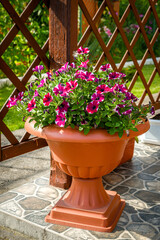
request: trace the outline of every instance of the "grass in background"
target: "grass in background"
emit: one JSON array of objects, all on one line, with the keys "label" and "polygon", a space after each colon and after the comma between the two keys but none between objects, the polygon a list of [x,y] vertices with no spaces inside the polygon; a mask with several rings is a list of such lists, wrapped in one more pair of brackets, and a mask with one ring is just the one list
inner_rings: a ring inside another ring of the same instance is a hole
[{"label": "grass in background", "polygon": [[[15,109],[10,109],[3,120],[4,122],[11,131],[13,131],[19,129],[24,128],[24,122],[22,120],[22,116],[20,115],[19,114]],[[11,93],[13,92],[14,88],[13,86],[9,86],[5,85],[4,87],[0,89],[0,109],[1,109],[3,105],[7,100]]]},{"label": "grass in background", "polygon": [[[139,76],[132,90],[130,91],[139,98],[142,94],[145,89],[143,84],[140,78]],[[157,72],[156,75],[150,87],[150,90],[152,94],[160,92],[160,77]],[[145,65],[142,70],[143,73],[145,78],[147,81],[147,83],[154,69],[154,65]],[[127,88],[130,84],[130,83],[129,81],[127,84]],[[127,76],[127,69],[125,72]],[[134,76],[134,72],[137,70],[134,70],[133,74]],[[126,78],[127,80],[127,77]]]},{"label": "grass in background", "polygon": [[[10,109],[6,116],[5,115],[4,121],[5,123],[11,131],[22,128],[24,128],[24,122],[22,121],[22,117],[24,116],[19,115],[19,113],[15,111],[17,110]],[[13,92],[14,88],[13,86],[4,86],[4,87],[0,89],[0,109],[6,101],[12,92]],[[132,90],[133,94],[134,94],[139,98],[143,92],[144,90],[144,86],[139,76],[134,87]],[[151,85],[150,89],[152,94],[154,93],[158,93],[160,90],[160,77],[157,73]],[[148,81],[154,68],[154,65],[147,65],[143,67],[143,73],[144,75],[147,80]],[[127,76],[127,68],[125,72]],[[130,83],[127,83],[127,85],[128,87]],[[135,73],[135,68],[134,71]]]}]

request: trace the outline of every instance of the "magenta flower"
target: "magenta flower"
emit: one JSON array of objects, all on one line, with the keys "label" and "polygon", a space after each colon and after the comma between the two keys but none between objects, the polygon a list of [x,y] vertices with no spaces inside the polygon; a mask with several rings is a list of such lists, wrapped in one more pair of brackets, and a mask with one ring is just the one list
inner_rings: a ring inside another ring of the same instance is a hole
[{"label": "magenta flower", "polygon": [[104,101],[104,95],[100,93],[96,93],[98,92],[94,93],[91,97],[91,99],[96,101],[100,102]]},{"label": "magenta flower", "polygon": [[111,90],[107,85],[103,84],[98,86],[97,85],[96,92],[99,93],[103,93],[112,92],[112,88]]},{"label": "magenta flower", "polygon": [[31,112],[33,108],[34,109],[36,106],[36,104],[35,99],[32,99],[28,104],[27,111]]},{"label": "magenta flower", "polygon": [[51,102],[53,99],[53,98],[50,93],[48,93],[44,96],[43,100],[43,104],[46,106],[49,106]]},{"label": "magenta flower", "polygon": [[65,65],[64,65],[59,69],[58,70],[59,73],[64,72],[68,72],[70,67],[69,64],[69,62],[66,62]]},{"label": "magenta flower", "polygon": [[126,74],[122,73],[120,73],[120,76],[121,78],[126,77]]},{"label": "magenta flower", "polygon": [[66,113],[68,110],[69,106],[70,106],[68,102],[64,100],[61,104],[62,105],[58,106],[56,110],[58,114],[62,113]]},{"label": "magenta flower", "polygon": [[80,47],[77,51],[78,54],[85,54],[89,53],[89,49],[88,48],[84,48]]},{"label": "magenta flower", "polygon": [[124,115],[129,115],[132,111],[132,109],[129,109],[124,112],[121,113]]},{"label": "magenta flower", "polygon": [[48,79],[51,79],[52,75],[50,72],[46,72]]},{"label": "magenta flower", "polygon": [[100,68],[101,71],[106,71],[111,68],[111,65],[109,64],[104,64],[106,65],[102,65]]},{"label": "magenta flower", "polygon": [[55,95],[59,95],[58,94],[63,97],[69,96],[68,95],[66,88],[67,87],[61,86],[63,85],[59,83],[55,88],[54,86],[53,93],[54,91]]},{"label": "magenta flower", "polygon": [[43,65],[39,65],[32,69],[33,72],[37,72],[40,73],[42,69],[43,70],[44,69]]},{"label": "magenta flower", "polygon": [[14,95],[14,97],[9,98],[9,100],[6,106],[9,108],[10,108],[15,105],[17,105],[17,99]]},{"label": "magenta flower", "polygon": [[74,62],[70,64],[70,67],[74,69],[76,67]]},{"label": "magenta flower", "polygon": [[33,97],[34,98],[38,96],[39,96],[39,94],[37,90],[35,90]]},{"label": "magenta flower", "polygon": [[23,99],[24,93],[25,92],[19,92],[17,97],[17,101],[21,101]]},{"label": "magenta flower", "polygon": [[127,92],[125,93],[126,97],[124,100],[132,100],[132,102],[134,102],[138,100],[138,98],[133,94],[129,92]]},{"label": "magenta flower", "polygon": [[86,62],[81,62],[81,65],[78,67],[87,68],[88,68],[88,65],[87,65],[89,61],[89,60],[84,61]]},{"label": "magenta flower", "polygon": [[95,77],[93,73],[81,70],[79,72],[78,70],[75,74],[75,77],[78,78],[80,78],[87,81],[94,81]]},{"label": "magenta flower", "polygon": [[87,105],[86,110],[89,114],[92,114],[97,112],[99,107],[99,102],[94,100],[94,101],[91,102]]},{"label": "magenta flower", "polygon": [[66,117],[64,113],[59,113],[56,117],[55,124],[56,124],[60,127],[64,127],[65,126],[65,122],[67,121]]},{"label": "magenta flower", "polygon": [[46,82],[46,79],[42,79],[40,82],[40,84],[36,87],[40,88],[38,87],[43,87]]},{"label": "magenta flower", "polygon": [[122,75],[120,73],[116,72],[113,72],[109,73],[109,79],[111,80],[112,79],[116,79],[120,77]]},{"label": "magenta flower", "polygon": [[155,109],[153,105],[150,109],[151,116],[152,115],[156,114],[155,113]]},{"label": "magenta flower", "polygon": [[78,81],[76,80],[72,81],[72,80],[66,83],[66,90],[69,91],[74,90],[78,85]]},{"label": "magenta flower", "polygon": [[112,88],[113,91],[118,92],[127,93],[128,90],[126,88],[124,84],[119,85],[121,84],[115,84]]}]

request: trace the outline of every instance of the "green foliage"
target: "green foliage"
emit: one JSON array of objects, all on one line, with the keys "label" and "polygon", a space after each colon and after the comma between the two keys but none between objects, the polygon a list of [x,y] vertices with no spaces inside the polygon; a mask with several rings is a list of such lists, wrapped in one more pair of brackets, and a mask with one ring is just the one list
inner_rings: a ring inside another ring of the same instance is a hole
[{"label": "green foliage", "polygon": [[[36,56],[36,54],[32,48],[29,43],[20,31],[19,31],[15,38],[14,38],[12,42],[4,53],[2,57],[5,61],[10,67],[17,76],[23,76],[25,72],[30,65],[33,61]],[[42,47],[45,42],[47,39],[49,34],[49,30],[48,23],[49,19],[48,10],[44,4],[42,0],[39,5],[35,8],[33,12],[28,19],[25,24],[27,28],[28,28],[32,35],[41,47]],[[0,15],[2,20],[4,21],[0,21],[0,41],[2,41],[5,36],[6,36],[8,32],[12,27],[14,23],[6,11],[0,3]],[[15,9],[18,14],[21,14],[26,6],[29,2],[29,0],[18,1],[16,0],[12,0],[11,3],[12,5]],[[4,78],[6,77],[1,71],[0,74],[0,78]]]}]

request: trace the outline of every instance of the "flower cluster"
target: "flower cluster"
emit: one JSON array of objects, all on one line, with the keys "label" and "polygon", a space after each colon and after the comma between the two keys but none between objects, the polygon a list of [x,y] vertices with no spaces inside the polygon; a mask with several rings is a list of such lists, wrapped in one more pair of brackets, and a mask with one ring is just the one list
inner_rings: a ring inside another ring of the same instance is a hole
[{"label": "flower cluster", "polygon": [[[110,64],[102,65],[98,71],[95,71],[94,66],[89,64],[89,49],[80,47],[74,54],[75,58],[75,62],[70,64],[68,62],[58,70],[52,72],[52,74],[48,72],[42,75],[43,66],[38,66],[33,69],[34,74],[37,78],[29,84],[25,93],[22,92],[10,99],[7,105],[9,108],[15,106],[26,117],[30,116],[32,120],[36,121],[35,127],[39,126],[43,127],[50,124],[55,124],[61,127],[71,126],[73,128],[77,128],[87,134],[91,128],[104,128],[111,134],[118,132],[120,138],[123,134],[124,130],[127,131],[131,129],[136,131],[136,126],[141,119],[146,117],[146,115],[149,109],[145,107],[137,107],[135,103],[137,99],[133,94],[128,91],[125,85],[125,74],[112,71]],[[154,109],[150,107],[153,114],[154,113]]]}]

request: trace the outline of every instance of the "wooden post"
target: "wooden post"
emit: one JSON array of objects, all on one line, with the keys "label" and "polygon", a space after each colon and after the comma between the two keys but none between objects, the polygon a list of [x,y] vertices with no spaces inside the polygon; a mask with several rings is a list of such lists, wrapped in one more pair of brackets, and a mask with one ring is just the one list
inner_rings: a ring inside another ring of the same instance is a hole
[{"label": "wooden post", "polygon": [[[50,0],[49,15],[49,43],[50,65],[50,69],[57,69],[63,65],[67,62],[73,62],[73,51],[77,50],[77,38],[78,4],[78,0]],[[71,183],[71,177],[62,172],[56,165],[53,158],[51,156],[50,182],[51,185],[63,188],[68,188]]]}]

